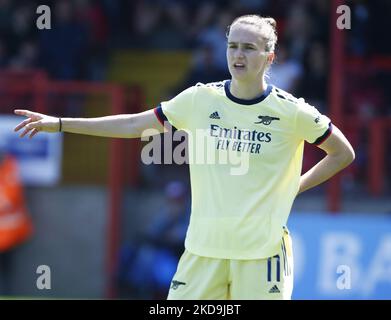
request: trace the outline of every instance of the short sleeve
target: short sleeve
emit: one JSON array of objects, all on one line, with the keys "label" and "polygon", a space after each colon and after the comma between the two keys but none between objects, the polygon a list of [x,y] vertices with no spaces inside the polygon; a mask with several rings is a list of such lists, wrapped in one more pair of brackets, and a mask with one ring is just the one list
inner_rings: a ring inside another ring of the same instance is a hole
[{"label": "short sleeve", "polygon": [[331,120],[326,116],[322,114],[314,107],[307,103],[303,102],[299,104],[297,113],[296,122],[296,133],[299,138],[305,140],[310,143],[317,145],[319,145],[325,141],[330,135],[332,131],[332,127]]},{"label": "short sleeve", "polygon": [[156,113],[160,121],[167,119],[170,124],[174,127],[178,129],[188,129],[191,118],[194,117],[193,110],[194,101],[194,97],[196,92],[196,87],[194,86],[183,91],[179,94],[170,100],[162,102],[155,113]]}]

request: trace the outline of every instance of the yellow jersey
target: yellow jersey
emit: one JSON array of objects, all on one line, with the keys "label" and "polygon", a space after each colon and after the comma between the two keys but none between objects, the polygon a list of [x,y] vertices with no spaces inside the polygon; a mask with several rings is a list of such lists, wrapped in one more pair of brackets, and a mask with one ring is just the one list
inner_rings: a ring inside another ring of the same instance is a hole
[{"label": "yellow jersey", "polygon": [[[227,259],[259,259],[272,256],[279,251],[283,234],[293,202],[298,192],[302,165],[304,142],[320,144],[331,134],[332,126],[329,118],[319,112],[316,108],[284,91],[269,84],[261,97],[250,100],[245,100],[234,97],[230,92],[230,79],[220,82],[205,84],[198,84],[185,90],[171,100],[163,102],[154,110],[161,122],[166,121],[179,130],[185,130],[189,136],[189,161],[192,201],[191,216],[185,242],[186,249],[193,254],[209,257]],[[199,154],[207,156],[198,158]]]}]

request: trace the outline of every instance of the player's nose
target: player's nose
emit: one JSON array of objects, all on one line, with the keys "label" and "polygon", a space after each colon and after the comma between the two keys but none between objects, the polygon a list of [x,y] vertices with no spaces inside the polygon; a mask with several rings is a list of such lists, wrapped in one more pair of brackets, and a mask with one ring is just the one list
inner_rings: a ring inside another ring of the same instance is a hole
[{"label": "player's nose", "polygon": [[239,49],[235,50],[234,55],[233,55],[235,59],[236,60],[240,60],[244,58],[244,53],[242,49],[238,48]]}]

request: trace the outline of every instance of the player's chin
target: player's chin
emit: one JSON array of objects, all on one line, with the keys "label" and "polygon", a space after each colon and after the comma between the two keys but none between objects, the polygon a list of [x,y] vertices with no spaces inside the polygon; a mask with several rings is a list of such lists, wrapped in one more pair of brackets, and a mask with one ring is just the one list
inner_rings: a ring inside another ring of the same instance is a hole
[{"label": "player's chin", "polygon": [[244,80],[248,78],[249,76],[248,71],[245,69],[231,68],[230,70],[231,76],[237,80]]}]

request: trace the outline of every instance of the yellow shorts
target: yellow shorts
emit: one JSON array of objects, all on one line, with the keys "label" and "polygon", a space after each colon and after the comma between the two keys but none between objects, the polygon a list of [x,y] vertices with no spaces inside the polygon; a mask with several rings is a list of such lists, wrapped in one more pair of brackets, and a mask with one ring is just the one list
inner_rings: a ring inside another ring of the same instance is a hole
[{"label": "yellow shorts", "polygon": [[167,299],[172,300],[226,300],[230,299],[235,300],[246,299],[251,300],[266,299],[270,300],[279,299],[291,299],[293,287],[293,268],[292,245],[290,234],[284,232],[280,250],[277,254],[269,258],[254,260],[245,260],[217,259],[199,256],[185,251],[179,262],[177,270],[173,278]]}]

